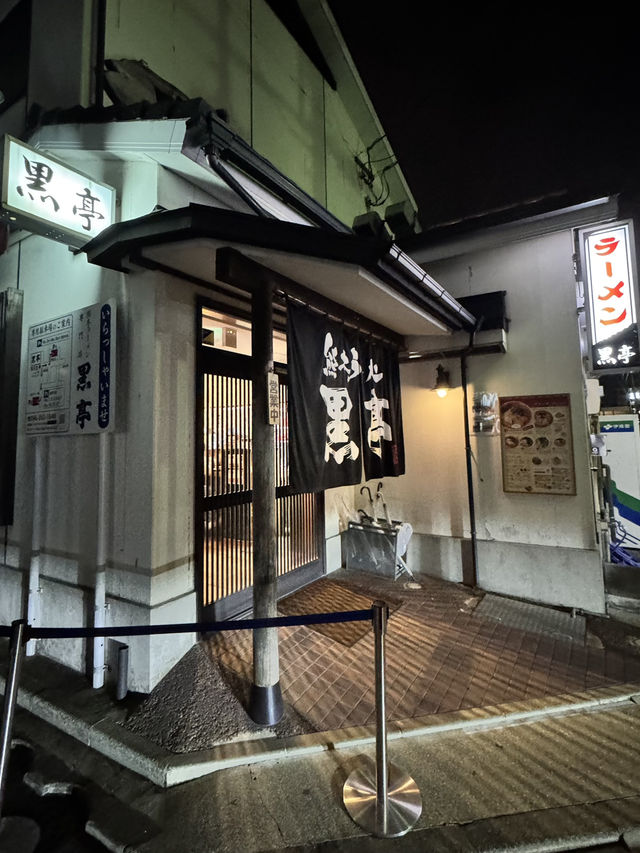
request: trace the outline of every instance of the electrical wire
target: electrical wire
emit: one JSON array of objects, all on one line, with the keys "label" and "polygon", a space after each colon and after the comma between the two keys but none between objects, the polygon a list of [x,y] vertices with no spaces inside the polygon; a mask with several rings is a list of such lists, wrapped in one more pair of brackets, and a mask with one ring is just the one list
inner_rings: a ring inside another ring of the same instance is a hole
[{"label": "electrical wire", "polygon": [[374,180],[376,178],[380,181],[381,187],[380,192],[374,196],[374,198],[369,200],[369,207],[378,207],[386,203],[390,195],[391,191],[389,184],[386,178],[385,173],[397,165],[397,161],[394,161],[394,163],[390,164],[383,168],[379,174],[374,176]]},{"label": "electrical wire", "polygon": [[[372,159],[371,152],[380,142],[386,138],[386,133],[375,139],[365,150],[366,161],[359,154],[353,155],[360,172],[360,177],[372,192],[373,198],[367,198],[367,207],[379,207],[387,201],[391,192],[385,173],[399,164],[394,154],[390,154],[380,158]],[[384,162],[388,160],[394,160],[389,163],[377,174],[374,168],[374,164]],[[374,184],[377,179],[380,183],[379,191],[373,191]]]}]

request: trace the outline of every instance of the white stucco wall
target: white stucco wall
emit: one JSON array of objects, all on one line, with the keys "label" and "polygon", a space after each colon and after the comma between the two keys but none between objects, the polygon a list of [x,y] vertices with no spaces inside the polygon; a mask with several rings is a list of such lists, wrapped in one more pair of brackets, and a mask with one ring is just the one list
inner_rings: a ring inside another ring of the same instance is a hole
[{"label": "white stucco wall", "polygon": [[[596,540],[590,476],[590,456],[580,353],[571,232],[567,231],[427,264],[428,271],[455,297],[505,290],[509,321],[508,353],[467,358],[469,401],[475,391],[494,392],[502,396],[559,393],[570,393],[576,484],[576,496],[512,494],[503,492],[500,443],[497,437],[471,436],[478,554],[478,585],[513,596],[600,612],[605,608],[602,571]],[[407,464],[407,475],[387,484],[387,492],[417,534],[410,546],[410,558],[416,568],[453,580],[462,580],[459,544],[447,540],[470,536],[459,359],[440,361],[451,374],[452,390],[444,400],[433,391],[437,361],[410,362],[401,368]]]},{"label": "white stucco wall", "polygon": [[[20,287],[25,293],[17,485],[15,523],[8,529],[8,547],[0,562],[0,581],[6,594],[0,597],[0,622],[5,625],[26,613],[32,545],[33,476],[36,440],[24,434],[26,374],[26,331],[30,325],[111,297],[117,304],[117,427],[109,437],[109,459],[106,562],[107,626],[144,625],[197,620],[194,538],[195,309],[197,297],[209,292],[161,273],[134,268],[128,275],[101,269],[59,243],[32,234],[15,244],[0,259],[0,281],[3,287]],[[54,436],[38,438],[44,448],[45,509],[40,561],[40,626],[74,627],[92,624],[96,575],[98,436]],[[126,219],[150,212],[165,181],[154,162],[100,160],[80,154],[78,164],[84,171],[117,187],[119,216]],[[129,689],[149,692],[195,641],[193,633],[119,639],[129,645]],[[351,489],[330,492],[325,515],[326,566],[329,572],[341,565],[341,533],[354,498]],[[91,675],[92,641],[38,640],[37,651]],[[107,660],[115,663],[114,642],[106,641]],[[177,204],[182,200],[181,192],[173,192]]]},{"label": "white stucco wall", "polygon": [[[16,489],[15,522],[8,530],[8,546],[0,561],[0,621],[5,625],[25,612],[32,545],[33,474],[35,439],[25,435],[26,330],[31,325],[112,297],[117,305],[117,395],[115,431],[109,436],[109,462],[106,560],[107,625],[131,625],[195,620],[192,529],[193,485],[193,305],[165,292],[172,287],[150,272],[127,276],[89,264],[84,253],[72,253],[66,246],[38,236],[27,236],[0,257],[0,281],[3,287],[18,287],[24,291],[23,346]],[[45,462],[45,497],[40,562],[41,625],[75,627],[92,623],[96,565],[98,435],[41,437]],[[193,634],[170,637],[121,638],[130,645],[129,688],[147,692],[193,643]],[[146,213],[153,207],[157,165],[128,163],[119,169],[114,163],[94,163],[93,176],[106,177],[118,187],[121,207],[130,216]],[[91,648],[81,641],[53,640],[38,642],[38,651],[87,673],[92,665]]]},{"label": "white stucco wall", "polygon": [[325,518],[325,564],[327,572],[331,572],[341,567],[343,562],[342,543],[342,535],[347,528],[350,518],[355,518],[355,492],[353,487],[348,486],[327,490],[324,494]]}]

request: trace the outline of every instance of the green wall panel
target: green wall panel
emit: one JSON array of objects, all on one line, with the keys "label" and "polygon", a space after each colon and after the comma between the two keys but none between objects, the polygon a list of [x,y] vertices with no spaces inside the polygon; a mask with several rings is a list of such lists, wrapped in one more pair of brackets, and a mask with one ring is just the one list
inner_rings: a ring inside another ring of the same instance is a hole
[{"label": "green wall panel", "polygon": [[228,110],[230,126],[245,139],[250,139],[251,130],[250,117],[251,88],[250,67],[250,0],[209,0],[208,4],[197,0],[120,0],[112,0],[107,5],[106,59],[143,59],[153,71],[179,89],[190,98],[203,98],[215,109],[222,108]]},{"label": "green wall panel", "polygon": [[327,207],[344,223],[351,226],[355,217],[366,211],[364,198],[366,194],[366,188],[359,179],[354,156],[364,151],[365,147],[342,101],[336,92],[327,85],[326,89],[325,108],[327,154],[326,158],[327,180]]},{"label": "green wall panel", "polygon": [[[356,216],[366,211],[364,197],[372,192],[360,181],[353,156],[363,153],[373,139],[361,139],[363,115],[372,134],[378,134],[378,127],[352,80],[340,81],[334,92],[264,0],[109,0],[107,7],[106,58],[144,60],[152,70],[191,98],[203,98],[215,109],[226,109],[230,127],[292,180],[349,226]],[[393,172],[387,173],[393,188],[388,203],[407,197]],[[384,205],[377,210],[384,216]]]},{"label": "green wall panel", "polygon": [[263,2],[255,2],[253,14],[253,146],[289,177],[321,203],[325,204],[325,181],[324,168],[325,156],[323,90],[322,77],[268,7]]}]

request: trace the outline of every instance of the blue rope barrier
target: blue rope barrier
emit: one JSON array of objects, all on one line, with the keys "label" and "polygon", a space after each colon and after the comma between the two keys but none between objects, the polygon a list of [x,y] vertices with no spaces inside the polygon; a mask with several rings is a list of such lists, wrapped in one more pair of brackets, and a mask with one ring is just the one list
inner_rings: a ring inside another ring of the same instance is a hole
[{"label": "blue rope barrier", "polygon": [[[135,636],[188,632],[207,633],[238,630],[252,630],[261,628],[295,626],[372,620],[372,608],[365,610],[346,611],[315,614],[262,618],[176,624],[172,623],[153,626],[129,626],[94,628],[40,628],[26,627],[25,639],[56,639]],[[11,636],[11,627],[0,626],[0,636]]]}]

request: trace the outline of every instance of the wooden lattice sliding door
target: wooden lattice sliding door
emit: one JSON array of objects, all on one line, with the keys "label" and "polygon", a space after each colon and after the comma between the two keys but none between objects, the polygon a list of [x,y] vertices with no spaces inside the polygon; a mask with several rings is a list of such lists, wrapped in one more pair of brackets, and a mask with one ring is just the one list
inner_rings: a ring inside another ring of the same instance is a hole
[{"label": "wooden lattice sliding door", "polygon": [[[200,609],[202,618],[225,618],[250,610],[252,603],[253,561],[252,512],[251,357],[247,355],[203,344],[198,359],[199,404],[198,409],[200,439],[196,510],[200,588]],[[286,368],[279,365],[280,385],[280,420],[274,427],[276,495],[276,547],[279,594],[285,594],[322,574],[324,564],[322,494],[295,494],[289,485],[288,446],[288,420]]]}]

